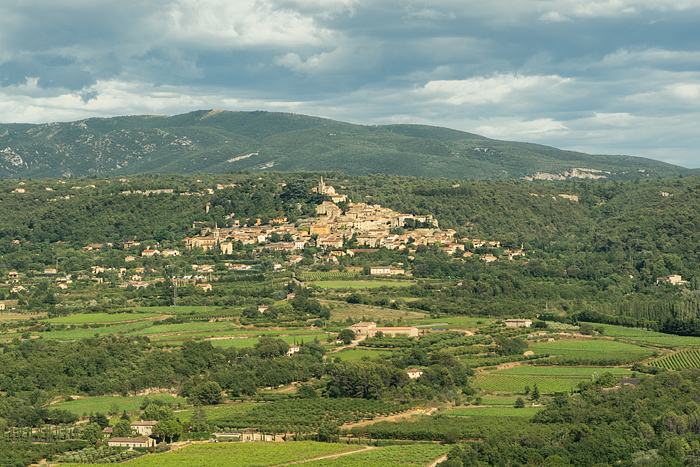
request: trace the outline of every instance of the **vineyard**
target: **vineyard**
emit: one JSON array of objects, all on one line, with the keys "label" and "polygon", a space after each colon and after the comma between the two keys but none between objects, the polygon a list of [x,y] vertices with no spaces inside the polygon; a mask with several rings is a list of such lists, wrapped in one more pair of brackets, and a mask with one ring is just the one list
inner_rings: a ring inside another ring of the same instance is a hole
[{"label": "vineyard", "polygon": [[692,368],[700,368],[700,349],[692,349],[690,350],[683,350],[678,352],[661,358],[649,363],[649,365],[673,370],[678,370]]},{"label": "vineyard", "polygon": [[575,377],[546,377],[513,375],[501,374],[489,374],[479,377],[471,383],[472,387],[480,389],[487,393],[507,393],[512,394],[525,392],[525,386],[532,388],[536,383],[541,393],[550,394],[561,391],[568,391],[574,388],[582,381],[588,380],[591,378]]},{"label": "vineyard", "polygon": [[[244,467],[257,466],[262,467],[315,458],[328,455],[359,450],[359,446],[355,445],[306,442],[291,442],[289,443],[236,443],[196,444],[177,451],[154,455],[143,456],[129,462],[129,467]],[[62,464],[67,466],[84,464]]]},{"label": "vineyard", "polygon": [[312,281],[327,280],[347,278],[352,277],[356,277],[358,274],[355,272],[326,272],[316,271],[314,272],[305,272],[300,275],[300,279],[304,281]]},{"label": "vineyard", "polygon": [[51,407],[67,410],[79,416],[90,413],[114,414],[119,413],[124,410],[129,411],[134,411],[139,409],[146,397],[151,400],[155,399],[163,401],[169,404],[187,403],[186,399],[173,397],[169,394],[165,393],[155,393],[148,396],[127,396],[121,397],[105,396],[89,397],[66,402],[57,403]]},{"label": "vineyard", "polygon": [[313,285],[320,288],[341,289],[347,288],[352,289],[372,289],[386,287],[408,287],[414,284],[401,281],[379,280],[365,281],[356,280],[352,281],[338,280],[334,281],[326,280],[322,280],[318,281],[314,281]]},{"label": "vineyard", "polygon": [[[621,338],[625,340],[648,344],[659,347],[667,348],[688,347],[700,347],[700,337],[671,335],[645,329],[633,328],[611,325],[603,325],[604,331],[604,335],[612,337]],[[589,323],[595,326],[599,324]]]},{"label": "vineyard", "polygon": [[435,444],[414,444],[412,445],[389,446],[358,453],[333,459],[325,459],[306,462],[298,465],[305,467],[378,467],[393,466],[397,467],[412,466],[424,466],[445,454],[449,450],[447,446]]},{"label": "vineyard", "polygon": [[528,347],[538,355],[548,353],[556,358],[550,363],[557,363],[563,365],[598,365],[603,366],[629,364],[643,360],[652,356],[654,351],[649,349],[630,344],[615,341],[598,339],[589,339],[585,340],[562,340],[553,342],[532,344]]},{"label": "vineyard", "polygon": [[459,408],[447,411],[444,415],[451,416],[458,416],[462,417],[467,416],[479,416],[502,417],[509,417],[530,418],[538,412],[540,408],[535,407],[517,408],[513,408],[511,402],[511,407],[479,407]]},{"label": "vineyard", "polygon": [[304,434],[313,433],[322,425],[326,424],[341,425],[348,422],[354,422],[399,413],[410,409],[412,405],[361,399],[303,399],[299,400],[286,400],[257,405],[251,410],[244,413],[239,413],[217,419],[217,425],[223,429],[257,428],[267,432]]}]

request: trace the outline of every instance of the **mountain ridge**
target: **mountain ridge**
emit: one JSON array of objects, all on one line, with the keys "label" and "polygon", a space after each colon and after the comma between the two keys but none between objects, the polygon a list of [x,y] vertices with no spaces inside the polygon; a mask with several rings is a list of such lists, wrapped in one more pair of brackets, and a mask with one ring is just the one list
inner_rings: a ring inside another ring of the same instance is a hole
[{"label": "mountain ridge", "polygon": [[0,178],[48,178],[145,173],[224,173],[232,171],[338,171],[359,175],[383,173],[434,178],[489,179],[530,179],[601,178],[612,180],[693,175],[700,171],[633,156],[592,155],[531,143],[495,140],[475,134],[447,128],[424,125],[359,125],[300,114],[261,111],[241,112],[214,110],[199,110],[172,116],[143,115],[85,119],[73,122],[38,124],[0,124]]}]

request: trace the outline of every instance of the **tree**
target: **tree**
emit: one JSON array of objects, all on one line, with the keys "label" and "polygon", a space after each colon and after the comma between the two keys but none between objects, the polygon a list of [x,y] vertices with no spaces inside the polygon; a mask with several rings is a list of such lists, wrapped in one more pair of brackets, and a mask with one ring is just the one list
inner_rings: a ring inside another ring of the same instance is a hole
[{"label": "tree", "polygon": [[194,431],[206,431],[208,427],[206,411],[205,413],[204,409],[200,405],[196,405],[194,411],[191,423],[192,429]]},{"label": "tree", "polygon": [[515,408],[524,408],[525,404],[523,398],[519,397],[518,397],[514,405]]},{"label": "tree", "polygon": [[356,337],[355,332],[350,329],[342,329],[338,335],[338,339],[342,341],[345,345],[349,345]]},{"label": "tree", "polygon": [[156,437],[163,440],[167,439],[169,443],[175,438],[179,436],[182,432],[182,426],[177,421],[173,420],[164,420],[159,422],[154,426],[152,434]]},{"label": "tree", "polygon": [[174,414],[172,408],[168,406],[161,406],[154,403],[150,403],[146,408],[143,413],[141,417],[143,420],[160,421],[165,420],[169,420],[174,418]]},{"label": "tree", "polygon": [[96,423],[90,423],[83,429],[82,438],[88,442],[88,443],[93,444],[99,441],[103,438],[102,428]]},{"label": "tree", "polygon": [[134,434],[131,426],[131,423],[127,420],[120,419],[114,426],[112,436],[115,437],[130,437]]},{"label": "tree", "polygon": [[540,392],[538,387],[537,384],[535,384],[531,392],[531,396],[530,396],[533,401],[538,401],[540,398]]},{"label": "tree", "polygon": [[191,396],[195,403],[206,405],[214,405],[222,402],[222,389],[218,383],[214,381],[208,381],[197,386],[194,390]]}]

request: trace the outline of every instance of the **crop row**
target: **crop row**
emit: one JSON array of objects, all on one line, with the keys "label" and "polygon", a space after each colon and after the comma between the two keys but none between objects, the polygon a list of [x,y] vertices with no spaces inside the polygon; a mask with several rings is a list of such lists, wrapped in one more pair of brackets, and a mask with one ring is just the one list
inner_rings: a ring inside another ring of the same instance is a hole
[{"label": "crop row", "polygon": [[696,349],[692,349],[690,350],[684,350],[661,358],[649,363],[649,365],[673,370],[677,370],[691,368],[700,368],[700,350]]}]

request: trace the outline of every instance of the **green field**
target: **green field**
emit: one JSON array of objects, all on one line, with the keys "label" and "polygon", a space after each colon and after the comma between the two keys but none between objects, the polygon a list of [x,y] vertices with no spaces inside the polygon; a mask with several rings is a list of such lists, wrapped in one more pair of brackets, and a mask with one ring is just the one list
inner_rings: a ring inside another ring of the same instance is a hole
[{"label": "green field", "polygon": [[[227,348],[232,347],[242,348],[243,347],[252,347],[259,342],[259,337],[240,338],[234,337],[235,338],[223,339],[216,339],[210,340],[211,344],[215,347]],[[307,342],[312,342],[315,338],[324,343],[328,335],[325,333],[317,333],[315,334],[305,334],[281,337],[273,335],[268,336],[276,339],[280,339],[289,344],[298,343],[302,341]]]},{"label": "green field", "polygon": [[414,319],[410,321],[411,325],[423,328],[449,329],[472,328],[487,326],[494,323],[495,320],[486,318],[464,317],[444,317],[446,318],[433,319],[429,318],[419,319]]},{"label": "green field", "polygon": [[315,281],[312,283],[315,287],[336,289],[341,288],[368,289],[372,288],[391,287],[408,287],[415,284],[409,282],[395,281],[342,281]]},{"label": "green field", "polygon": [[[204,406],[203,408],[207,416],[207,419],[211,424],[216,425],[217,420],[230,417],[251,410],[257,405],[253,403],[236,403],[226,405]],[[193,409],[176,411],[176,416],[181,419],[191,419],[195,410]]]},{"label": "green field", "polygon": [[94,325],[86,329],[73,327],[67,330],[55,330],[37,333],[40,336],[45,339],[56,339],[67,340],[85,338],[89,337],[119,334],[125,334],[149,328],[153,325],[153,321],[139,321],[126,323],[109,325],[108,326]]},{"label": "green field", "polygon": [[684,336],[673,335],[642,329],[611,325],[602,325],[594,323],[588,323],[596,327],[604,327],[604,336],[608,336],[636,342],[649,344],[654,346],[666,348],[687,347],[700,347],[700,337]]},{"label": "green field", "polygon": [[378,467],[395,466],[399,467],[408,466],[425,466],[442,456],[449,450],[448,446],[436,444],[417,444],[413,445],[390,446],[378,448],[343,456],[333,459],[327,459],[305,462],[297,465],[305,467]]},{"label": "green field", "polygon": [[536,355],[546,354],[561,357],[557,360],[561,363],[576,364],[584,364],[597,363],[604,366],[610,365],[629,364],[653,356],[653,350],[626,343],[609,340],[597,339],[586,339],[584,340],[565,340],[543,343],[530,344],[529,349],[534,351]]},{"label": "green field", "polygon": [[99,412],[103,414],[114,413],[121,414],[122,410],[131,411],[139,410],[144,398],[157,399],[165,401],[172,404],[182,403],[183,404],[187,403],[187,399],[173,397],[165,393],[157,393],[147,396],[131,396],[115,397],[107,396],[89,397],[72,401],[53,404],[51,407],[70,411],[79,416],[86,414]]},{"label": "green field", "polygon": [[512,407],[481,407],[459,408],[447,411],[443,414],[451,416],[479,416],[502,417],[509,417],[530,418],[542,408],[534,407],[516,408]]},{"label": "green field", "polygon": [[550,394],[561,391],[567,391],[577,386],[579,382],[588,380],[591,378],[577,377],[556,377],[526,376],[497,374],[488,374],[478,377],[470,383],[472,387],[480,389],[488,393],[497,393],[524,394],[525,385],[533,388],[536,383],[540,392],[544,394]]},{"label": "green field", "polygon": [[496,371],[490,374],[507,375],[565,377],[581,377],[588,378],[594,373],[601,374],[605,372],[609,372],[621,377],[632,377],[632,372],[625,368],[595,367],[583,367],[561,366],[555,367],[522,365],[511,368]]},{"label": "green field", "polygon": [[79,324],[102,323],[111,323],[128,321],[141,320],[158,316],[158,313],[117,313],[113,314],[105,313],[85,313],[59,317],[46,320],[44,321],[54,324]]},{"label": "green field", "polygon": [[359,360],[364,357],[374,358],[374,357],[383,355],[390,356],[391,352],[384,351],[380,351],[369,349],[344,349],[336,353],[328,353],[327,355],[329,358],[334,357],[340,357],[344,361]]},{"label": "green field", "polygon": [[[255,466],[264,467],[345,452],[357,450],[362,447],[355,445],[322,443],[310,442],[290,442],[288,443],[217,443],[195,444],[176,451],[160,454],[144,456],[128,462],[130,467],[248,467]],[[101,465],[102,464],[61,464],[67,466]]]},{"label": "green field", "polygon": [[649,365],[673,370],[678,370],[692,368],[700,368],[700,350],[696,349],[684,350],[678,352],[661,358],[649,363]]}]

